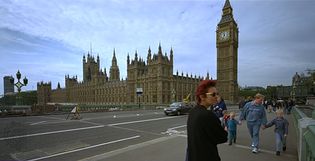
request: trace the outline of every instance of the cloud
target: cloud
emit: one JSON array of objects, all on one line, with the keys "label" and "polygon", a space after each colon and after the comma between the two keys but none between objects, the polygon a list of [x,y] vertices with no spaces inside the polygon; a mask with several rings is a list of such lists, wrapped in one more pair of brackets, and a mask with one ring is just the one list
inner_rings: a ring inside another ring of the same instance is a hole
[{"label": "cloud", "polygon": [[[6,28],[0,28],[0,46],[1,54],[0,65],[1,77],[11,75],[15,77],[15,73],[20,70],[22,74],[22,78],[26,76],[29,80],[29,86],[23,88],[28,89],[36,89],[36,83],[42,80],[47,81],[54,81],[64,82],[64,74],[73,74],[82,75],[80,71],[81,67],[82,55],[83,51],[77,49],[68,44],[63,44],[62,42],[50,39],[38,37],[31,35],[18,31],[11,30]],[[3,83],[1,80],[0,85],[1,92],[3,90]]]},{"label": "cloud", "polygon": [[[1,76],[14,73],[19,68],[35,82],[42,80],[56,82],[64,82],[64,74],[77,75],[82,79],[82,56],[92,49],[95,56],[99,53],[102,69],[106,68],[108,73],[111,63],[112,55],[115,47],[121,77],[126,77],[126,61],[128,52],[133,59],[136,49],[140,57],[146,59],[147,51],[150,46],[153,53],[157,53],[159,43],[161,43],[163,51],[168,53],[172,47],[174,51],[174,75],[178,69],[179,73],[205,76],[208,71],[212,77],[216,79],[216,27],[221,17],[224,1],[190,0],[131,0],[127,1],[117,0],[93,0],[89,1],[79,0],[64,0],[36,1],[28,0],[12,1],[8,0],[1,3],[0,10],[0,45],[1,55],[0,66]],[[282,84],[289,85],[294,73],[303,71],[307,68],[314,68],[314,46],[315,40],[313,32],[315,25],[314,1],[256,1],[246,0],[240,1],[230,0],[233,10],[234,17],[238,24],[239,30],[239,47],[238,52],[239,76],[239,85],[261,85],[261,86]]]}]

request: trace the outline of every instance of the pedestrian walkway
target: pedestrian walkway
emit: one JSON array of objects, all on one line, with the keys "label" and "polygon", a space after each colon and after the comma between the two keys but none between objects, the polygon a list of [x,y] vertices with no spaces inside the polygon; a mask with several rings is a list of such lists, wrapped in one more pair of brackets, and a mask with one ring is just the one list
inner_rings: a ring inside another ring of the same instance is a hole
[{"label": "pedestrian walkway", "polygon": [[[250,147],[251,142],[250,138],[245,121],[243,121],[242,125],[238,126],[238,130],[237,143],[231,146],[226,145],[228,144],[219,145],[219,150],[222,161],[238,160],[247,161],[298,161],[297,146],[297,137],[295,129],[293,123],[293,119],[292,115],[286,115],[286,117],[289,122],[289,133],[287,139],[287,148],[286,152],[281,152],[280,156],[275,156],[275,141],[274,126],[260,131],[260,152],[256,154],[252,154]],[[273,119],[276,115],[273,113],[267,113],[267,117],[268,121]]]},{"label": "pedestrian walkway", "polygon": [[[287,115],[285,116],[289,122],[289,132],[287,140],[287,148],[286,152],[281,152],[280,156],[275,155],[275,136],[273,127],[260,131],[260,152],[256,154],[252,153],[249,146],[251,142],[249,134],[247,130],[246,122],[244,120],[242,125],[238,126],[238,130],[237,139],[236,143],[229,146],[227,143],[218,145],[218,147],[221,158],[222,161],[298,161],[297,146],[297,137],[296,132],[294,128],[292,115]],[[187,144],[187,138],[186,134],[175,134],[170,136],[167,136],[136,145],[129,147],[124,148],[124,150],[119,150],[100,155],[101,156],[95,156],[84,160],[119,161],[126,160],[131,161],[135,160],[140,161],[185,161],[185,152]],[[267,113],[268,121],[275,117],[275,113]]]}]

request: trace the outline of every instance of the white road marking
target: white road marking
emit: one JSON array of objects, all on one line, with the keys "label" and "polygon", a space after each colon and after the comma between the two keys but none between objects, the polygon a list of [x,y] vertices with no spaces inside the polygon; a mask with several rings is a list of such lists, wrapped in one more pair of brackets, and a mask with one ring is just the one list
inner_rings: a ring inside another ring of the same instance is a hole
[{"label": "white road marking", "polygon": [[0,141],[14,139],[29,137],[36,136],[46,135],[50,134],[63,133],[65,132],[76,131],[89,129],[100,128],[105,126],[103,125],[98,125],[100,126],[95,126],[87,127],[79,128],[64,130],[55,131],[40,133],[30,134],[26,135],[14,136],[10,137],[0,138]]},{"label": "white road marking", "polygon": [[175,129],[185,127],[188,125],[182,125],[180,126],[175,127],[171,128],[168,128],[174,130]]},{"label": "white road marking", "polygon": [[130,137],[122,139],[112,141],[99,144],[86,147],[73,150],[64,152],[51,155],[42,157],[29,160],[27,161],[34,161],[50,158],[58,156],[67,154],[80,151],[89,149],[97,147],[106,145],[115,143],[128,140],[135,139],[141,137],[138,135],[136,136]]},{"label": "white road marking", "polygon": [[45,122],[47,121],[41,121],[39,122],[29,124],[31,125],[37,125]]},{"label": "white road marking", "polygon": [[[84,118],[79,121],[97,120],[99,119],[116,118],[124,118],[133,117],[137,116],[137,113],[131,113],[133,114],[128,114],[114,115],[102,116],[98,117]],[[54,121],[48,120],[44,123],[41,123],[41,125],[52,124],[56,124],[68,122],[78,122],[75,120],[65,120],[65,118],[60,118],[49,116],[38,116],[36,117],[41,117],[47,119],[47,118],[51,119],[60,120],[58,121]],[[155,112],[153,113],[154,112],[150,113],[139,114],[139,116],[151,115],[162,114],[162,113]],[[33,122],[28,122],[31,123]]]},{"label": "white road marking", "polygon": [[151,119],[143,120],[133,121],[125,122],[110,124],[107,125],[109,126],[113,126],[122,125],[129,124],[138,123],[151,121],[162,120],[167,119],[178,118],[178,116],[176,117],[177,116],[173,117],[166,117]]},{"label": "white road marking", "polygon": [[183,134],[185,132],[183,131],[178,131],[174,129],[176,129],[188,126],[186,125],[183,125],[179,126],[170,128],[166,129],[168,130],[164,132],[161,132],[161,134],[174,135],[174,134],[179,135]]},{"label": "white road marking", "polygon": [[49,116],[37,116],[40,117],[47,118],[59,120],[64,120],[64,118],[61,118]]},{"label": "white road marking", "polygon": [[152,140],[151,140],[137,144],[131,145],[127,147],[119,149],[105,153],[90,157],[79,160],[80,161],[91,161],[106,160],[106,158],[109,158],[117,155],[122,154],[129,151],[137,149],[144,147],[161,142],[171,139],[176,138],[176,136],[166,136],[168,137],[163,137]]},{"label": "white road marking", "polygon": [[79,122],[86,123],[94,125],[98,125],[96,126],[101,125],[103,124],[101,124],[92,122],[83,120],[79,120],[81,121]]}]

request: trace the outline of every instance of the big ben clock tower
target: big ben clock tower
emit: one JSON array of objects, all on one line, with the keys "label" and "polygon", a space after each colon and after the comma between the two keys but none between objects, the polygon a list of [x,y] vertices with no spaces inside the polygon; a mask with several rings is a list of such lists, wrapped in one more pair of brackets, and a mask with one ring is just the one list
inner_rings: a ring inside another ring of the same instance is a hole
[{"label": "big ben clock tower", "polygon": [[238,84],[237,79],[238,81],[237,75],[238,69],[237,71],[238,65],[238,33],[239,33],[238,29],[237,24],[234,19],[232,12],[233,10],[230,4],[229,0],[226,0],[223,9],[222,8],[223,13],[220,21],[217,26],[216,35],[217,59],[217,87],[223,99],[231,103],[236,103],[238,100]]}]

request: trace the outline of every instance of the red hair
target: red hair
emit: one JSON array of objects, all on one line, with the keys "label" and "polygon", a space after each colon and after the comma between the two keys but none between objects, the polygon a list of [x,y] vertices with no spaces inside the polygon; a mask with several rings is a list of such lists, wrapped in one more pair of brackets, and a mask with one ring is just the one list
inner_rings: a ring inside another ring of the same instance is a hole
[{"label": "red hair", "polygon": [[209,88],[217,86],[216,85],[216,81],[214,80],[202,80],[199,84],[197,88],[195,94],[198,105],[201,101],[200,95],[201,97],[201,95],[205,95],[208,91]]}]

